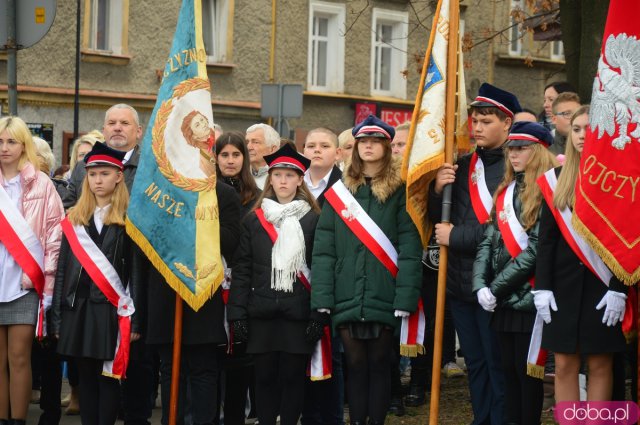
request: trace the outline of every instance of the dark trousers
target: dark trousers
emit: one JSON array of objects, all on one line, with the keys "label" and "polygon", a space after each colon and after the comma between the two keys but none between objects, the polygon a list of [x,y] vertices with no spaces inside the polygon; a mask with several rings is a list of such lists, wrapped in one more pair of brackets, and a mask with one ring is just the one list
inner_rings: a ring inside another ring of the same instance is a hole
[{"label": "dark trousers", "polygon": [[391,359],[391,347],[395,340],[392,329],[383,329],[379,337],[375,339],[357,339],[351,338],[348,329],[340,329],[342,340],[344,345],[347,368],[349,376],[347,384],[347,391],[349,403],[349,414],[351,422],[358,421],[365,424],[367,416],[374,423],[383,423],[389,406],[391,377],[390,369]]},{"label": "dark trousers", "polygon": [[248,391],[254,381],[254,368],[252,356],[247,354],[234,354],[225,356],[224,379],[224,425],[244,425],[245,421],[245,410],[247,401]]},{"label": "dark trousers", "polygon": [[39,354],[34,358],[38,359],[38,365],[40,372],[40,408],[42,411],[38,424],[41,425],[58,425],[61,417],[61,400],[60,396],[61,392],[62,376],[61,363],[60,358],[56,351],[57,341],[54,337],[47,337],[41,342],[34,342],[33,350]]},{"label": "dark trousers", "polygon": [[[501,425],[504,406],[504,376],[501,365],[500,356],[500,350],[496,334],[490,327],[490,314],[482,309],[479,304],[461,301],[454,298],[449,298],[454,323],[460,342],[467,369],[472,408],[474,416],[473,425],[482,424]],[[526,351],[524,359],[526,360]]]},{"label": "dark trousers", "polygon": [[344,425],[344,377],[342,367],[342,344],[339,337],[332,338],[332,376],[329,380],[317,381],[307,380],[305,391],[304,407],[301,420],[302,425]]},{"label": "dark trousers", "polygon": [[131,343],[131,353],[125,379],[122,384],[122,402],[124,413],[124,425],[150,425],[149,420],[152,414],[154,388],[153,365],[152,358],[148,348],[142,339]]},{"label": "dark trousers", "polygon": [[114,425],[116,421],[118,413],[120,401],[120,384],[119,380],[102,375],[103,361],[99,360],[84,358],[75,358],[78,370],[79,380],[79,396],[81,423],[87,425]]},{"label": "dark trousers", "polygon": [[505,382],[505,422],[522,425],[539,425],[543,400],[543,380],[527,376],[527,356],[531,338],[531,333],[519,332],[498,332]]},{"label": "dark trousers", "polygon": [[[198,345],[183,345],[181,355],[177,420],[177,424],[182,425],[187,414],[191,414],[193,425],[209,425],[214,423],[217,409],[216,402],[218,398],[218,382],[220,367],[218,348],[215,344],[202,344]],[[173,345],[167,344],[157,346],[160,359],[160,379],[162,406],[162,424],[167,425],[169,420],[169,412],[171,388]],[[190,389],[190,412],[185,412],[187,392],[187,382]]]},{"label": "dark trousers", "polygon": [[277,415],[280,415],[280,425],[297,425],[303,408],[305,384],[307,379],[306,370],[309,356],[305,354],[295,354],[280,352],[253,354],[254,360],[256,384],[256,397],[257,415],[260,425],[276,425]]}]

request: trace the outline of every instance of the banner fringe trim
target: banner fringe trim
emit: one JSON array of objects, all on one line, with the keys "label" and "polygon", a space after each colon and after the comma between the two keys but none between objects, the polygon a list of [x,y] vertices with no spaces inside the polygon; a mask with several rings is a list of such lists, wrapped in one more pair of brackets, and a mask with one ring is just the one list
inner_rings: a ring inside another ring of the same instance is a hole
[{"label": "banner fringe trim", "polygon": [[423,345],[417,344],[401,344],[400,347],[400,353],[402,356],[413,357],[417,357],[419,353],[420,354],[425,354],[425,348]]},{"label": "banner fringe trim", "polygon": [[131,238],[141,249],[153,265],[161,274],[172,289],[196,312],[203,306],[206,301],[210,299],[221,285],[223,276],[223,272],[219,272],[213,281],[218,283],[210,286],[200,294],[196,295],[192,293],[164,262],[140,230],[127,218],[126,221],[126,229],[128,234]]},{"label": "banner fringe trim", "polygon": [[326,375],[314,377],[310,377],[310,380],[313,382],[326,380],[331,378],[333,376],[330,374],[328,374]]},{"label": "banner fringe trim", "polygon": [[572,215],[572,223],[574,227],[578,232],[589,244],[592,248],[601,258],[618,279],[628,286],[633,286],[636,282],[640,281],[640,267],[638,268],[632,273],[623,268],[612,253],[604,247],[604,246],[600,241],[584,224],[579,218],[576,213]]}]

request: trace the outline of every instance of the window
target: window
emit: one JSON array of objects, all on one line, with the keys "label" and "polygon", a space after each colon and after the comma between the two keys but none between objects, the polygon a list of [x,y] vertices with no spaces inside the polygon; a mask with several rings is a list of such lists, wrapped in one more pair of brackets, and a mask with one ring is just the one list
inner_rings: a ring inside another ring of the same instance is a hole
[{"label": "window", "polygon": [[398,12],[374,8],[373,13],[372,28],[371,79],[372,95],[391,96],[404,99],[406,95],[406,81],[402,74],[406,67],[407,59],[406,55],[408,34],[408,14],[404,12]]},{"label": "window", "polygon": [[556,60],[564,60],[564,53],[563,42],[558,40],[559,41],[553,41],[551,44],[551,59]]},{"label": "window", "polygon": [[520,25],[517,20],[514,16],[514,12],[523,11],[523,5],[521,0],[511,0],[510,18],[509,41],[509,55],[516,56],[522,56],[522,37],[520,31]]},{"label": "window", "polygon": [[344,44],[345,6],[341,5],[317,1],[310,2],[309,25],[308,61],[308,74],[307,85],[309,90],[332,92],[344,92]]},{"label": "window", "polygon": [[232,48],[229,44],[232,40],[233,12],[233,0],[202,0],[202,23],[204,43],[207,54],[207,61],[210,63],[225,63],[230,61]]},{"label": "window", "polygon": [[126,54],[127,48],[128,16],[128,0],[85,0],[84,29],[83,48],[115,55],[121,55]]}]

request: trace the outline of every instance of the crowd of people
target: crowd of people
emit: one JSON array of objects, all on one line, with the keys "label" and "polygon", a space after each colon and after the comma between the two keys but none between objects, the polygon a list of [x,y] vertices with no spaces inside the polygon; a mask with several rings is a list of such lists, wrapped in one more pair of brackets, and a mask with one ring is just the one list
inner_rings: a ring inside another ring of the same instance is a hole
[{"label": "crowd of people", "polygon": [[[628,288],[610,273],[596,273],[573,249],[574,244],[564,230],[570,220],[589,111],[566,82],[546,87],[544,110],[539,117],[523,109],[515,95],[485,83],[469,109],[475,149],[452,164],[443,164],[429,188],[428,219],[435,224],[429,246],[423,248],[417,228],[406,211],[406,194],[400,171],[410,124],[394,128],[373,115],[341,133],[322,127],[308,131],[301,151],[266,124],[254,124],[242,132],[210,129],[211,141],[202,146],[214,160],[219,214],[221,252],[226,265],[224,285],[196,312],[184,305],[177,423],[241,425],[254,416],[261,425],[384,424],[387,414],[404,415],[404,406],[424,406],[431,383],[437,264],[430,252],[448,246],[447,295],[442,368],[451,377],[465,374],[456,361],[456,334],[467,372],[474,424],[539,424],[545,396],[542,379],[552,377],[551,396],[557,401],[580,400],[579,373],[586,371],[588,400],[624,399],[626,342],[621,328]],[[143,130],[135,109],[123,103],[107,109],[103,127],[75,140],[68,168],[55,169],[50,146],[32,135],[20,117],[0,118],[0,424],[24,425],[34,382],[39,382],[42,425],[61,422],[61,361],[66,361],[71,392],[68,410],[78,410],[83,424],[113,425],[120,415],[126,425],[148,424],[159,386],[163,425],[169,423],[175,300],[174,292],[125,232],[125,218],[138,163]],[[417,310],[420,299],[425,311],[425,352],[412,359],[408,392],[400,385],[400,323]],[[553,353],[544,365],[527,364],[532,337],[541,332],[541,347]],[[443,189],[452,184],[453,205],[450,223],[441,223]]]}]

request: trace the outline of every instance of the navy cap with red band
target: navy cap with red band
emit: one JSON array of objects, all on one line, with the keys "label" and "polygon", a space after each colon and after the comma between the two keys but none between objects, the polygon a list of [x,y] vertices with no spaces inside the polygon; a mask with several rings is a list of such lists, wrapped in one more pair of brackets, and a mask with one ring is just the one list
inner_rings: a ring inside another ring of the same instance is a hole
[{"label": "navy cap with red band", "polygon": [[369,115],[366,119],[359,123],[352,129],[352,134],[356,140],[363,137],[374,137],[383,138],[391,141],[395,135],[395,129],[390,125],[373,115]]},{"label": "navy cap with red band", "polygon": [[506,146],[511,147],[525,146],[538,143],[548,148],[553,144],[554,139],[550,131],[545,127],[538,123],[521,121],[514,123],[511,129]]},{"label": "navy cap with red band", "polygon": [[111,166],[123,170],[123,162],[126,152],[119,151],[111,148],[105,144],[100,142],[96,142],[89,153],[86,154],[84,159],[85,163],[85,168],[88,168],[100,166]]},{"label": "navy cap with red band", "polygon": [[479,89],[478,95],[470,105],[470,107],[495,107],[501,110],[509,117],[513,118],[515,114],[523,111],[516,96],[511,93],[484,82]]},{"label": "navy cap with red band", "polygon": [[269,155],[265,155],[264,158],[268,165],[270,170],[276,168],[288,168],[296,170],[303,174],[304,174],[311,164],[310,160],[299,153],[288,143],[275,152]]}]

